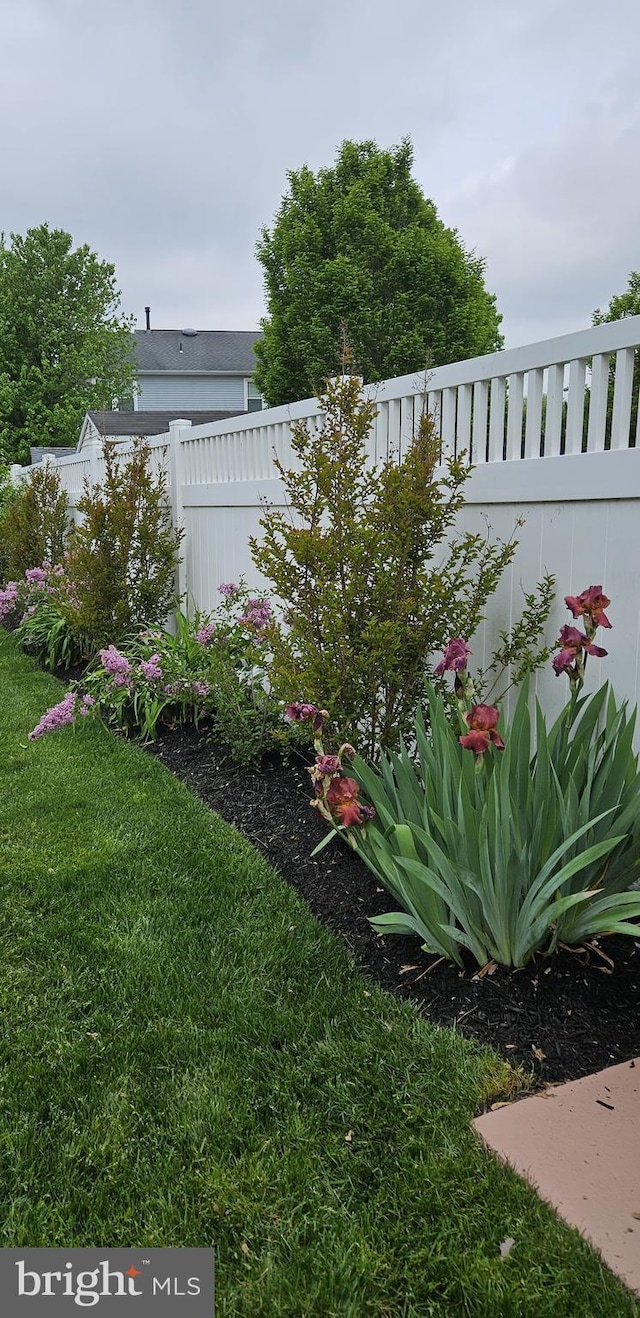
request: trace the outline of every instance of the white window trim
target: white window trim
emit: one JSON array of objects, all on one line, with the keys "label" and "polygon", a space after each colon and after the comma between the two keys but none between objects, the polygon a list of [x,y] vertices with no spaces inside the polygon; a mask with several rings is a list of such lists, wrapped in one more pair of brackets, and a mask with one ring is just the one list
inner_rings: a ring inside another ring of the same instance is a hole
[{"label": "white window trim", "polygon": [[[245,412],[249,412],[249,385],[253,377],[244,377],[244,408]],[[265,406],[264,397],[260,394],[262,405],[262,409],[263,411]]]}]

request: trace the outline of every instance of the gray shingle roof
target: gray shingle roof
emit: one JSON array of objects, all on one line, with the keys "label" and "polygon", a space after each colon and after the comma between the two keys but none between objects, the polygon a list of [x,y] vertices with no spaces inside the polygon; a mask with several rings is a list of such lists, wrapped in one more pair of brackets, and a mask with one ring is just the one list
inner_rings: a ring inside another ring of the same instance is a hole
[{"label": "gray shingle roof", "polygon": [[92,411],[87,413],[101,436],[136,435],[153,436],[167,432],[171,421],[179,419],[191,420],[194,425],[221,420],[245,413],[234,411],[180,409],[179,411],[148,410],[130,411]]},{"label": "gray shingle roof", "polygon": [[196,335],[186,335],[180,330],[152,330],[135,330],[135,355],[140,372],[158,371],[177,372],[185,371],[202,372],[208,371],[249,376],[253,374],[256,364],[253,348],[255,343],[264,336],[258,331],[198,331]]},{"label": "gray shingle roof", "polygon": [[32,465],[39,463],[45,454],[60,457],[75,454],[76,448],[61,446],[51,446],[47,447],[37,446],[30,448],[30,457]]}]

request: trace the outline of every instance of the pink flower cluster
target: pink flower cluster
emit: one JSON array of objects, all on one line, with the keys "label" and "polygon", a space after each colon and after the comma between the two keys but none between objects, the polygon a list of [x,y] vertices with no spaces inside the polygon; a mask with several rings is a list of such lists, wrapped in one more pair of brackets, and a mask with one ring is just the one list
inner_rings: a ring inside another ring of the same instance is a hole
[{"label": "pink flower cluster", "polygon": [[163,679],[163,674],[160,661],[160,655],[156,652],[147,660],[141,660],[139,666],[141,672],[147,681],[159,681]]},{"label": "pink flower cluster", "polygon": [[17,608],[19,596],[19,586],[17,582],[13,581],[9,581],[4,589],[0,591],[0,623]]},{"label": "pink flower cluster", "polygon": [[44,560],[41,566],[27,569],[22,580],[8,582],[4,590],[0,590],[0,623],[12,612],[19,612],[23,616],[31,616],[45,595],[62,597],[74,607],[78,607],[79,603],[74,583],[67,577],[65,567],[59,563],[52,568],[49,560]]},{"label": "pink flower cluster", "polygon": [[211,644],[216,631],[216,624],[212,622],[204,625],[197,630],[196,637],[197,641],[203,646],[207,646]]},{"label": "pink flower cluster", "polygon": [[237,584],[233,583],[221,583],[218,587],[218,591],[225,599],[229,600],[238,594],[239,588]]},{"label": "pink flower cluster", "polygon": [[26,570],[25,575],[25,579],[29,585],[44,586],[47,580],[48,570],[50,570],[50,564],[45,567],[36,567]]},{"label": "pink flower cluster", "polygon": [[33,741],[50,732],[58,731],[75,720],[77,697],[74,692],[67,692],[63,700],[48,710],[42,717],[37,725],[29,734],[29,740]]},{"label": "pink flower cluster", "polygon": [[29,734],[29,740],[34,741],[51,732],[55,732],[72,723],[78,713],[84,717],[88,716],[94,701],[90,695],[84,695],[80,700],[76,693],[71,691],[66,693],[63,700],[48,710]]},{"label": "pink flower cluster", "polygon": [[271,618],[271,605],[269,599],[250,598],[247,603],[245,611],[238,619],[239,622],[254,627],[260,632],[266,627]]},{"label": "pink flower cluster", "polygon": [[206,697],[210,692],[211,688],[209,683],[205,681],[197,679],[193,681],[184,678],[180,678],[168,683],[164,684],[162,689],[165,694],[177,698],[188,696],[196,696],[202,699]]},{"label": "pink flower cluster", "polygon": [[131,665],[128,659],[118,651],[113,644],[99,652],[102,664],[107,674],[112,677],[114,686],[121,688],[126,687],[131,689],[133,685]]}]

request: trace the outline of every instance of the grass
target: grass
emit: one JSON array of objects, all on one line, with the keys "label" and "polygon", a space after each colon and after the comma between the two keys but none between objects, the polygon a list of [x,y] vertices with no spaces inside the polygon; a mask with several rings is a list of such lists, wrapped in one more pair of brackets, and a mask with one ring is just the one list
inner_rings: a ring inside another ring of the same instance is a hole
[{"label": "grass", "polygon": [[[562,1225],[519,1179],[488,1156],[468,1127],[483,1098],[509,1087],[514,1076],[498,1058],[448,1031],[439,1030],[362,978],[338,941],[317,923],[302,902],[235,831],[212,814],[150,757],[91,724],[29,744],[26,736],[47,705],[59,698],[59,687],[6,639],[0,640],[0,875],[2,883],[1,959],[0,1148],[1,1246],[216,1246],[219,1314],[229,1318],[428,1318],[429,1314],[525,1318],[638,1315],[634,1302],[577,1234]],[[507,1259],[500,1259],[499,1244],[508,1235],[516,1242]]]}]

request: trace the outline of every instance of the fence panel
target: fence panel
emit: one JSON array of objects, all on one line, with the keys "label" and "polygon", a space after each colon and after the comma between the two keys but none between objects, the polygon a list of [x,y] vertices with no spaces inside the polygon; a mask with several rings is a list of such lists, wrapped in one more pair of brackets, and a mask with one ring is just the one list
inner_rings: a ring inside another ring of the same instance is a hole
[{"label": "fence panel", "polygon": [[[372,462],[401,459],[412,439],[425,399],[434,416],[444,456],[470,449],[474,466],[459,526],[486,534],[487,521],[496,533],[508,539],[520,519],[518,553],[489,608],[489,618],[473,642],[474,660],[484,666],[500,631],[513,623],[523,596],[546,569],[556,574],[560,596],[548,634],[551,641],[567,617],[561,597],[600,582],[612,599],[615,630],[607,637],[608,661],[589,661],[588,685],[610,677],[618,693],[635,702],[639,697],[640,577],[635,568],[635,546],[640,505],[640,433],[637,362],[640,355],[640,316],[535,344],[437,368],[427,376],[407,376],[366,387],[378,408],[367,448]],[[313,429],[323,421],[317,398],[285,406],[197,427],[173,421],[170,433],[151,439],[152,465],[169,473],[172,510],[185,527],[183,580],[196,606],[206,611],[218,603],[218,583],[244,575],[254,588],[264,584],[253,566],[248,541],[258,534],[265,501],[284,510],[283,488],[275,464],[276,455],[286,468],[294,465],[291,425],[300,420]],[[74,509],[87,476],[92,482],[104,476],[104,462],[97,448],[91,446],[56,463]],[[559,707],[566,694],[566,682],[549,671],[536,682],[549,711]],[[123,459],[130,446],[120,446]]]}]

